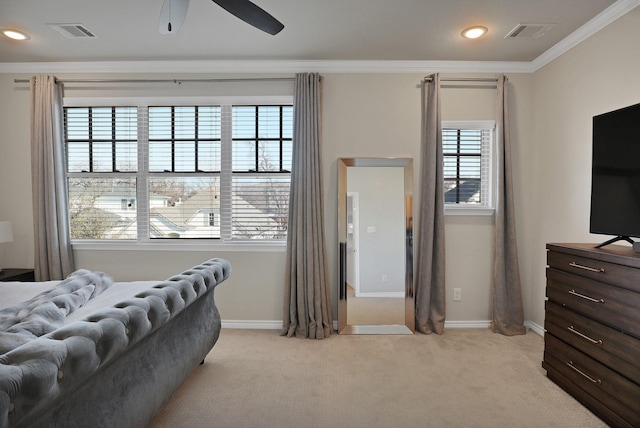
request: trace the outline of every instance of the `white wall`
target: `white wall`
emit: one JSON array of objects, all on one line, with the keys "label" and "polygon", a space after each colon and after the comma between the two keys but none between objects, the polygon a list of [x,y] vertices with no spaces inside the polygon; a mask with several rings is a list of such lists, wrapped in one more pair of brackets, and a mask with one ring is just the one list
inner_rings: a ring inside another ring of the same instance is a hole
[{"label": "white wall", "polygon": [[[323,120],[325,203],[327,250],[335,315],[337,306],[337,177],[336,160],[341,157],[410,157],[414,159],[414,180],[417,194],[420,163],[421,119],[421,97],[419,84],[424,74],[325,74]],[[211,256],[227,257],[233,264],[232,278],[221,287],[216,296],[224,319],[243,320],[282,320],[282,309],[285,257],[284,250],[266,253],[234,252],[131,251],[125,252],[84,250],[75,252],[78,267],[108,271],[119,280],[164,278]],[[28,89],[12,82],[16,75],[0,75],[0,90],[3,100],[0,121],[0,200],[0,218],[13,220],[17,241],[6,246],[1,254],[7,266],[33,266],[33,258],[30,189]],[[448,302],[447,315],[449,320],[488,320],[490,312],[490,287],[493,224],[492,217],[448,217],[446,221],[447,250]],[[443,120],[495,119],[495,89],[445,89],[442,96]],[[511,80],[517,114],[528,117],[530,75],[514,75]],[[68,89],[66,96],[77,97],[104,94],[104,88]],[[152,88],[144,87],[132,91],[118,88],[110,95],[121,96],[127,94],[146,96]],[[462,288],[463,301],[453,303],[451,295],[453,287]],[[200,92],[191,88],[173,88],[172,92],[189,95]],[[523,133],[521,122],[515,120],[513,134]],[[419,206],[419,198],[415,197],[414,207]],[[417,233],[418,213],[414,212]]]},{"label": "white wall", "polygon": [[640,8],[636,8],[570,51],[535,73],[533,77],[533,112],[531,132],[531,144],[521,158],[526,160],[526,185],[528,197],[520,202],[522,223],[524,227],[519,247],[526,292],[525,299],[528,319],[542,325],[544,318],[544,295],[546,259],[545,246],[546,242],[604,242],[608,237],[589,234],[589,206],[591,171],[591,122],[594,115],[640,102],[640,47],[636,32],[640,25]]},{"label": "white wall", "polygon": [[[640,51],[636,31],[640,26],[640,9],[635,9],[535,73],[509,75],[517,229],[526,318],[540,325],[544,323],[545,246],[546,242],[602,242],[607,238],[588,234],[590,178],[591,120],[593,115],[640,102]],[[337,282],[336,159],[340,157],[381,156],[414,157],[414,177],[417,192],[420,163],[420,92],[418,85],[424,74],[325,74],[323,121],[326,236],[335,315]],[[76,251],[78,266],[106,270],[120,280],[162,278],[216,254],[233,262],[233,277],[218,290],[217,299],[224,319],[275,320],[282,318],[284,252],[259,253],[235,252],[130,252]],[[33,238],[30,168],[28,88],[13,83],[13,79],[25,75],[0,74],[0,195],[0,219],[13,221],[15,243],[0,244],[0,265],[28,268],[33,265]],[[447,320],[487,320],[490,313],[490,281],[493,225],[491,217],[446,217],[447,285]],[[443,89],[443,119],[494,119],[494,90]],[[452,287],[464,289],[462,302],[452,302]],[[120,91],[119,95],[140,93],[136,91]]]},{"label": "white wall", "polygon": [[[341,157],[410,157],[414,159],[415,198],[414,203],[414,233],[418,234],[419,214],[415,209],[419,204],[419,186],[421,126],[421,95],[419,84],[424,75],[400,74],[327,74],[324,80],[324,135],[325,205],[328,253],[331,266],[332,278],[336,277],[337,251],[336,199],[337,181],[336,160]],[[448,216],[446,220],[447,290],[447,319],[452,321],[490,320],[490,288],[493,246],[493,217],[460,217]],[[495,89],[446,89],[442,91],[442,120],[495,120],[496,93]],[[530,75],[513,75],[511,79],[511,98],[513,111],[525,118],[530,117]],[[519,152],[521,144],[527,144],[524,138],[526,121],[513,120],[514,152]],[[462,302],[453,302],[453,288],[462,288]],[[516,179],[516,186],[520,187],[523,180]],[[337,277],[331,289],[336,290]],[[519,166],[522,160],[518,160],[515,165]]]},{"label": "white wall", "polygon": [[[448,321],[491,320],[491,287],[493,263],[494,239],[494,216],[447,216],[445,220],[447,303],[446,311]],[[516,215],[521,216],[520,204],[524,194],[523,185],[527,181],[522,179],[523,166],[528,160],[521,158],[521,151],[530,144],[528,134],[531,100],[531,76],[527,74],[509,74],[509,99],[513,165],[514,175],[514,194]],[[496,90],[484,88],[447,88],[445,83],[442,90],[442,120],[496,120]],[[461,288],[463,301],[453,302],[453,288]],[[521,219],[517,225],[520,230]]]},{"label": "white wall", "polygon": [[13,82],[14,76],[0,74],[0,132],[0,220],[10,220],[12,224],[14,242],[0,244],[0,266],[5,267],[34,267],[31,180],[29,113],[29,92],[28,87],[17,88]]}]

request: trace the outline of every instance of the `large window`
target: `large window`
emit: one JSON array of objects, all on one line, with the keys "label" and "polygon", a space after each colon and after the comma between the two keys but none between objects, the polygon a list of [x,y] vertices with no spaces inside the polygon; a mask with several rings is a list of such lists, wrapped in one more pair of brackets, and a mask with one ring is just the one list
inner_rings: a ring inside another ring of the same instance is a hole
[{"label": "large window", "polygon": [[292,105],[227,105],[145,106],[132,107],[65,107],[65,134],[69,191],[69,207],[72,239],[126,240],[149,241],[160,239],[210,238],[225,241],[259,240],[266,241],[286,239],[292,147]]},{"label": "large window", "polygon": [[444,191],[446,208],[493,208],[493,173],[492,150],[495,125],[493,121],[472,121],[470,122],[443,122],[442,129],[444,174]]}]

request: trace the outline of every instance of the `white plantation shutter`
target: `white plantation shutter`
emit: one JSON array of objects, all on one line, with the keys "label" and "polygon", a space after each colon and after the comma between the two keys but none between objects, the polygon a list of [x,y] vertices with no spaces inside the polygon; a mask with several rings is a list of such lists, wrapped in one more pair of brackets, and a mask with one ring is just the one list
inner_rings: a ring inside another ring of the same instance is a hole
[{"label": "white plantation shutter", "polygon": [[220,238],[220,187],[219,174],[207,176],[193,176],[185,177],[173,175],[169,177],[149,176],[149,232],[150,238]]},{"label": "white plantation shutter", "polygon": [[161,238],[211,238],[224,240],[281,240],[286,238],[292,146],[292,105],[143,106],[133,107],[65,107],[65,126],[68,161],[69,201],[72,220],[72,239],[130,239],[145,240]]},{"label": "white plantation shutter", "polygon": [[149,172],[173,172],[178,173],[185,172],[220,172],[221,130],[221,106],[165,106],[163,107],[149,107]]},{"label": "white plantation shutter", "polygon": [[222,107],[218,106],[150,106],[148,110],[148,228],[149,238],[221,238],[220,220],[220,192]]},{"label": "white plantation shutter", "polygon": [[291,161],[292,127],[292,106],[232,106],[231,179],[231,239],[286,239]]},{"label": "white plantation shutter", "polygon": [[85,107],[81,108],[65,109],[65,124],[68,165],[68,172],[135,172],[137,168],[137,109],[133,107]]},{"label": "white plantation shutter", "polygon": [[137,239],[137,230],[136,173],[138,165],[137,107],[79,107],[77,108],[65,108],[65,138],[67,158],[69,210],[71,239]]},{"label": "white plantation shutter", "polygon": [[451,205],[489,208],[493,206],[492,183],[493,155],[492,151],[494,122],[490,121],[472,121],[468,122],[443,122],[443,145],[444,181],[445,203]]}]

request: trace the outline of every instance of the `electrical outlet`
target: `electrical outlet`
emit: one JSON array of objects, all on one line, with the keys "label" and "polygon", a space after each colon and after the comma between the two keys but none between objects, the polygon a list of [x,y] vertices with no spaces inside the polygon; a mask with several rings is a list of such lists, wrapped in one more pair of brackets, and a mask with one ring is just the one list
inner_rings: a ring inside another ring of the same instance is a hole
[{"label": "electrical outlet", "polygon": [[456,301],[461,301],[461,288],[454,288],[453,291],[453,300]]},{"label": "electrical outlet", "polygon": [[388,279],[386,274],[383,274],[382,277],[382,282],[387,282]]}]

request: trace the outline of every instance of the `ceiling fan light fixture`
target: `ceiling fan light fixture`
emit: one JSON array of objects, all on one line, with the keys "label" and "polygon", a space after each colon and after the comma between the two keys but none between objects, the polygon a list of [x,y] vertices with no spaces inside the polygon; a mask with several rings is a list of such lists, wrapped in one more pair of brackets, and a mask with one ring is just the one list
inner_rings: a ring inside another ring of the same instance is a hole
[{"label": "ceiling fan light fixture", "polygon": [[469,39],[475,39],[480,37],[486,34],[488,31],[487,27],[481,26],[475,26],[464,29],[461,33],[462,37]]},{"label": "ceiling fan light fixture", "polygon": [[0,32],[4,37],[14,40],[22,41],[31,39],[29,35],[23,32],[17,30],[11,29],[1,29]]}]

